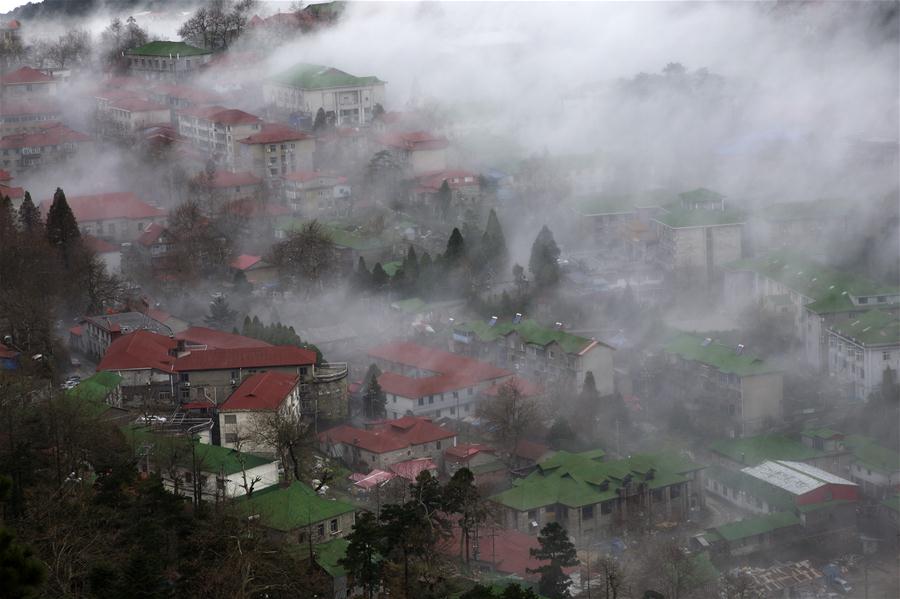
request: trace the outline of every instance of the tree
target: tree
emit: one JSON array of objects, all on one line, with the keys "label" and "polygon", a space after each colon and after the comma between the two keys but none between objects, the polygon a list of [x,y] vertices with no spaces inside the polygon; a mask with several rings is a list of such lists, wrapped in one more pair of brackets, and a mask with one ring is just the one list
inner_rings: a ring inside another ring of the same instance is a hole
[{"label": "tree", "polygon": [[105,262],[94,253],[86,251],[82,258],[83,266],[80,270],[79,287],[85,297],[85,314],[99,314],[106,307],[122,296],[124,289],[124,284],[120,278],[107,272]]},{"label": "tree", "polygon": [[604,599],[617,599],[625,584],[625,573],[619,561],[610,555],[604,555],[599,558],[592,569],[595,572],[602,578],[604,586]]},{"label": "tree", "polygon": [[389,281],[389,277],[379,261],[373,267],[371,279],[373,288],[378,291],[384,289]]},{"label": "tree", "polygon": [[545,224],[533,243],[529,263],[529,269],[534,277],[535,284],[540,288],[546,288],[554,285],[558,282],[560,275],[558,260],[561,253],[549,229]]},{"label": "tree", "polygon": [[437,203],[438,212],[441,218],[445,220],[449,217],[449,213],[452,201],[452,192],[446,179],[444,179],[438,190],[436,199]]},{"label": "tree", "polygon": [[373,599],[375,591],[380,587],[383,574],[383,562],[380,554],[384,551],[384,532],[374,514],[370,512],[363,512],[357,518],[352,531],[347,537],[348,544],[345,555],[338,563],[346,569],[350,588],[361,588],[365,595],[366,599]]},{"label": "tree", "polygon": [[487,224],[482,238],[481,245],[482,264],[489,265],[495,267],[498,272],[504,270],[509,260],[509,255],[508,250],[503,232],[495,211],[491,208],[488,218]]},{"label": "tree", "polygon": [[129,16],[125,25],[119,17],[115,17],[101,34],[100,43],[103,60],[108,67],[120,72],[127,70],[127,61],[123,56],[123,52],[146,44],[149,38],[147,31],[139,26],[133,16]]},{"label": "tree", "polygon": [[380,103],[376,103],[372,110],[372,116],[373,120],[383,117],[385,110]]},{"label": "tree", "polygon": [[251,421],[249,435],[258,445],[273,447],[280,460],[285,466],[286,478],[296,480],[303,480],[303,473],[308,459],[316,442],[315,433],[311,422],[294,411],[284,413],[276,411],[268,414],[257,416]]},{"label": "tree", "polygon": [[582,388],[577,400],[578,411],[580,415],[579,421],[582,432],[589,437],[593,435],[597,426],[599,418],[601,414],[601,401],[596,385],[595,378],[592,371],[588,371],[585,376]]},{"label": "tree", "polygon": [[477,414],[484,420],[498,447],[509,455],[511,463],[517,445],[539,420],[539,413],[537,405],[533,399],[524,397],[519,389],[514,383],[506,382],[499,389],[497,398],[492,401],[481,403],[477,409]]},{"label": "tree", "polygon": [[683,599],[687,597],[710,597],[710,587],[715,580],[715,576],[704,554],[693,555],[673,539],[664,539],[651,544],[645,550],[645,557],[640,569],[640,579],[648,586],[661,593],[668,599]]},{"label": "tree", "polygon": [[225,297],[221,296],[217,296],[214,300],[210,302],[210,314],[204,317],[204,322],[211,327],[221,330],[227,330],[232,327],[237,316],[237,313],[231,309]]},{"label": "tree", "polygon": [[331,236],[317,220],[305,224],[298,230],[291,232],[287,239],[276,245],[272,251],[272,263],[276,265],[284,276],[297,282],[302,282],[308,298],[315,287],[322,288],[326,279],[336,270],[336,257]]},{"label": "tree", "polygon": [[364,291],[369,289],[372,285],[372,274],[368,269],[364,257],[360,255],[357,263],[357,267],[353,274],[352,282],[352,287],[357,291]]},{"label": "tree", "polygon": [[552,424],[547,433],[547,441],[551,448],[558,450],[564,448],[575,439],[575,435],[571,427],[566,419],[561,417],[557,417]]},{"label": "tree", "polygon": [[469,564],[470,534],[486,517],[486,510],[482,507],[479,491],[475,485],[474,476],[468,468],[463,467],[456,471],[445,487],[444,498],[446,511],[459,515],[458,524],[461,531],[460,539],[461,547],[465,550],[460,552],[460,556],[464,559],[465,563]]},{"label": "tree", "polygon": [[173,210],[169,218],[169,232],[173,240],[172,263],[179,276],[186,280],[194,279],[200,275],[222,271],[228,263],[227,259],[231,251],[230,240],[220,233],[205,215],[196,201],[190,200],[180,205]]},{"label": "tree", "polygon": [[316,113],[313,125],[313,132],[321,132],[328,128],[328,124],[326,114],[324,108],[320,107]]},{"label": "tree", "polygon": [[371,364],[364,379],[366,381],[363,396],[364,413],[366,418],[371,419],[383,418],[386,413],[386,396],[379,383],[378,378],[381,374],[380,370],[375,364]]},{"label": "tree", "polygon": [[521,296],[526,292],[528,283],[525,274],[524,268],[520,264],[515,264],[512,269],[513,279],[517,289],[518,294]]},{"label": "tree", "polygon": [[523,587],[517,583],[508,583],[504,589],[497,594],[489,587],[478,584],[459,596],[459,599],[539,599],[539,596],[531,589]]},{"label": "tree", "polygon": [[249,14],[255,4],[254,0],[209,0],[206,4],[200,7],[181,27],[178,31],[178,35],[189,42],[210,50],[219,51],[227,49],[241,34],[245,29]]},{"label": "tree", "polygon": [[538,587],[541,594],[553,599],[563,599],[569,596],[569,587],[572,582],[567,575],[563,572],[563,568],[575,566],[579,563],[574,545],[569,540],[567,532],[556,522],[550,522],[543,527],[538,538],[540,547],[530,549],[530,556],[542,561],[550,562],[528,572],[541,574]]},{"label": "tree", "polygon": [[34,234],[40,231],[42,225],[40,212],[35,205],[29,192],[26,190],[23,201],[19,208],[19,222],[22,230],[29,234]]},{"label": "tree", "polygon": [[0,235],[6,238],[15,234],[16,230],[15,218],[14,211],[11,200],[8,196],[4,196],[0,192]]},{"label": "tree", "polygon": [[465,242],[459,228],[454,228],[451,232],[443,258],[445,263],[450,270],[463,264],[466,254]]},{"label": "tree", "polygon": [[57,188],[46,220],[46,232],[48,241],[52,247],[56,248],[66,269],[70,267],[76,250],[80,244],[81,237],[75,217],[67,202],[64,192],[61,188]]},{"label": "tree", "polygon": [[[4,527],[0,526],[0,586],[3,590],[3,596],[11,598],[23,598],[36,597],[46,577],[46,571],[40,559],[36,557],[30,549],[17,542],[13,534]],[[5,501],[9,497],[12,486],[12,481],[3,475],[0,479],[0,500]]]}]

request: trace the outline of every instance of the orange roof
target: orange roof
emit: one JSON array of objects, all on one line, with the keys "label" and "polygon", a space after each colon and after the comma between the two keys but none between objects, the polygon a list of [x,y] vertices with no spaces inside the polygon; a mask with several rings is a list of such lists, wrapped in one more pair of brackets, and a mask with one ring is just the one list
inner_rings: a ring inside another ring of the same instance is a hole
[{"label": "orange roof", "polygon": [[38,70],[28,66],[24,66],[16,70],[0,76],[0,84],[7,85],[42,83],[52,82],[54,78]]},{"label": "orange roof", "polygon": [[239,270],[245,270],[257,264],[262,260],[261,256],[248,255],[244,254],[237,257],[230,263],[230,267]]},{"label": "orange roof", "polygon": [[146,227],[144,231],[136,240],[137,243],[144,246],[150,246],[157,242],[162,233],[167,229],[158,223],[152,223]]},{"label": "orange roof", "polygon": [[170,353],[176,348],[176,341],[166,336],[149,331],[139,330],[115,339],[110,345],[97,367],[97,371],[153,369],[171,373],[175,359]]},{"label": "orange roof", "polygon": [[459,444],[444,451],[445,457],[455,462],[463,462],[467,461],[471,458],[480,453],[494,453],[495,449],[483,444]]},{"label": "orange roof", "polygon": [[176,339],[185,341],[191,344],[204,345],[209,349],[224,349],[258,347],[271,347],[271,344],[253,338],[208,328],[194,326],[187,329],[176,334]]},{"label": "orange roof", "polygon": [[383,453],[408,447],[455,437],[456,433],[433,424],[429,418],[407,416],[400,419],[380,422],[369,429],[360,429],[347,425],[341,425],[318,434],[320,442],[329,443],[339,443],[356,447],[375,453]]},{"label": "orange roof", "polygon": [[117,252],[120,248],[106,241],[90,235],[83,235],[82,238],[87,247],[91,249],[97,254],[106,253]]},{"label": "orange roof", "polygon": [[285,125],[274,123],[264,123],[260,131],[238,141],[243,144],[254,144],[275,143],[308,139],[314,139],[314,136]]},{"label": "orange roof", "polygon": [[122,97],[111,102],[112,107],[130,112],[137,112],[156,111],[167,110],[170,108],[160,103],[150,101],[135,97]]},{"label": "orange roof", "polygon": [[290,374],[270,371],[251,375],[243,381],[240,385],[218,409],[223,412],[243,410],[254,411],[276,411],[289,396],[293,390],[300,382],[299,376]]},{"label": "orange roof", "polygon": [[[77,221],[82,222],[116,219],[134,219],[164,217],[165,212],[142,201],[132,192],[116,192],[99,194],[67,197],[67,201],[75,216]],[[40,209],[43,214],[47,213],[53,200],[46,200],[40,203]]]},{"label": "orange roof", "polygon": [[42,147],[59,145],[65,143],[87,142],[92,139],[89,135],[73,130],[59,123],[48,123],[46,127],[42,127],[38,132],[12,134],[0,138],[0,149],[14,149],[32,147]]},{"label": "orange roof", "polygon": [[388,133],[383,135],[378,138],[378,142],[389,147],[411,151],[443,149],[450,145],[446,137],[439,136],[423,131],[416,131],[404,133]]},{"label": "orange roof", "polygon": [[230,109],[217,105],[208,107],[194,107],[181,110],[178,114],[196,117],[213,122],[231,125],[242,124],[249,124],[261,122],[262,118],[238,109]]},{"label": "orange roof", "polygon": [[48,114],[59,115],[60,109],[58,105],[52,102],[35,100],[28,101],[12,99],[4,99],[0,104],[0,115],[9,116],[22,116],[44,114]]},{"label": "orange roof", "polygon": [[174,366],[175,370],[180,372],[206,370],[219,370],[245,368],[305,366],[315,364],[317,355],[314,351],[293,346],[270,346],[268,347],[239,347],[220,349],[212,349],[192,351],[178,358]]},{"label": "orange roof", "polygon": [[[430,192],[439,190],[445,180],[451,189],[456,189],[460,187],[478,185],[478,174],[469,171],[459,170],[443,170],[422,174],[416,178],[417,190]],[[468,177],[469,181],[465,181]]]}]

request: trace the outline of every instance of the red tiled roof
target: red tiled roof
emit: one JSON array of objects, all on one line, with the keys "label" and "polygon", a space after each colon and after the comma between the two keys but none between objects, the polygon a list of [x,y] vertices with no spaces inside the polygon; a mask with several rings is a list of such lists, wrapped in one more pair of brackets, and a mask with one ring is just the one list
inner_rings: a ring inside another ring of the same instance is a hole
[{"label": "red tiled roof", "polygon": [[180,371],[216,370],[244,368],[305,366],[315,364],[316,360],[316,355],[314,351],[293,346],[272,346],[268,347],[246,347],[202,350],[193,351],[178,358],[175,364],[175,370]]},{"label": "red tiled roof", "polygon": [[[100,194],[68,197],[67,200],[78,222],[88,222],[115,219],[135,219],[165,217],[165,212],[142,201],[132,192],[116,192]],[[52,200],[46,200],[40,203],[40,211],[45,215],[51,206]]]},{"label": "red tiled roof", "polygon": [[437,136],[428,132],[422,131],[415,131],[404,133],[386,133],[378,138],[378,142],[389,147],[410,151],[442,149],[449,146],[448,140],[442,136]]},{"label": "red tiled roof", "polygon": [[230,267],[239,270],[245,270],[258,263],[262,260],[261,256],[248,255],[244,254],[237,257],[230,263]]},{"label": "red tiled roof", "polygon": [[511,372],[471,358],[408,342],[392,342],[369,350],[368,356],[437,373],[436,375],[414,378],[387,371],[379,377],[379,383],[386,392],[413,399],[427,395],[451,391],[473,386],[483,382],[511,376]]},{"label": "red tiled roof", "polygon": [[44,147],[69,143],[86,142],[92,139],[89,135],[73,130],[59,123],[46,123],[47,126],[33,132],[12,134],[0,138],[0,149],[14,149],[30,147]]},{"label": "red tiled roof", "polygon": [[483,444],[459,444],[455,446],[447,449],[444,453],[445,457],[456,462],[464,462],[481,452],[494,453],[495,449]]},{"label": "red tiled roof", "polygon": [[351,473],[350,480],[354,482],[354,485],[363,489],[367,490],[393,479],[397,476],[395,473],[377,469],[375,469],[365,475],[358,473]]},{"label": "red tiled roof", "polygon": [[409,481],[414,482],[419,474],[425,470],[436,472],[437,466],[432,459],[427,458],[418,458],[401,462],[394,464],[389,467],[392,472]]},{"label": "red tiled roof", "polygon": [[20,22],[17,20],[13,19],[3,24],[4,28],[12,30],[13,29],[18,29],[20,26]]},{"label": "red tiled roof", "polygon": [[28,66],[24,66],[16,70],[0,76],[0,84],[7,85],[41,83],[52,82],[54,78],[38,70]]},{"label": "red tiled roof", "polygon": [[[480,550],[480,560],[487,562],[492,562],[494,569],[503,574],[515,574],[526,580],[534,580],[540,576],[533,571],[545,563],[531,556],[531,549],[538,549],[540,545],[537,538],[512,529],[490,529],[486,526],[478,528],[478,540],[472,534],[470,554],[476,541]],[[451,536],[438,544],[438,550],[445,555],[460,556],[461,544],[461,531],[458,525],[454,525],[451,530]],[[575,571],[577,567],[563,569],[568,573]]]},{"label": "red tiled roof", "polygon": [[263,341],[240,335],[203,327],[194,326],[187,329],[176,334],[176,339],[185,341],[192,344],[201,345],[205,345],[209,349],[228,349],[262,347],[272,347],[270,344]]},{"label": "red tiled roof", "polygon": [[276,411],[300,381],[300,376],[277,372],[264,372],[251,375],[246,379],[240,385],[219,408],[220,412],[243,410],[258,411]]},{"label": "red tiled roof", "polygon": [[81,325],[77,325],[75,326],[74,326],[69,329],[69,333],[76,336],[81,336],[83,333],[83,326]]},{"label": "red tiled roof", "polygon": [[136,240],[137,243],[144,246],[150,246],[157,242],[160,236],[166,229],[161,225],[157,223],[152,223],[146,227],[144,231]]},{"label": "red tiled roof", "polygon": [[120,248],[106,241],[90,235],[83,235],[82,238],[86,246],[94,251],[94,252],[99,254],[116,252],[120,250]]},{"label": "red tiled roof", "polygon": [[176,359],[168,353],[176,348],[176,341],[166,336],[143,330],[139,330],[122,336],[114,340],[110,345],[97,367],[97,371],[122,370],[153,369],[171,373]]},{"label": "red tiled roof", "polygon": [[500,383],[495,383],[481,391],[482,395],[490,397],[497,397],[502,387],[506,385],[512,385],[523,397],[534,397],[542,394],[544,390],[541,386],[518,376],[513,377]]},{"label": "red tiled roof", "polygon": [[227,211],[232,214],[242,216],[246,218],[263,217],[269,217],[286,216],[293,212],[287,207],[282,205],[269,202],[260,202],[253,199],[242,199],[231,202],[227,205]]},{"label": "red tiled roof", "polygon": [[548,452],[551,451],[549,447],[543,444],[526,440],[520,440],[517,444],[514,453],[514,455],[534,461],[538,460]]},{"label": "red tiled roof", "polygon": [[115,108],[132,112],[158,111],[170,109],[169,107],[159,103],[150,101],[135,97],[125,97],[112,101],[111,106]]},{"label": "red tiled roof", "polygon": [[373,453],[383,453],[421,444],[455,437],[456,433],[442,428],[432,423],[430,419],[408,416],[397,420],[382,422],[368,430],[360,429],[347,425],[341,425],[318,434],[320,442],[331,443],[339,443],[357,447]]},{"label": "red tiled roof", "polygon": [[257,123],[263,121],[260,117],[238,109],[231,109],[217,105],[207,107],[194,107],[181,110],[178,114],[196,117],[216,123],[220,123],[229,125]]},{"label": "red tiled roof", "polygon": [[12,176],[9,172],[2,169],[0,169],[0,181],[8,181],[12,180]]},{"label": "red tiled roof", "polygon": [[7,116],[20,116],[44,114],[60,114],[60,109],[56,103],[38,101],[40,100],[29,101],[10,99],[4,99],[0,104],[0,115]]},{"label": "red tiled roof", "polygon": [[0,185],[0,194],[7,196],[11,199],[15,200],[20,198],[24,198],[24,188],[20,187],[11,187],[1,184]]},{"label": "red tiled roof", "polygon": [[204,175],[198,176],[197,181],[210,187],[218,189],[225,188],[242,186],[257,185],[263,181],[260,178],[248,171],[233,173],[229,171],[216,171],[211,181]]},{"label": "red tiled roof", "polygon": [[[461,187],[478,185],[478,175],[472,172],[461,170],[443,170],[422,174],[416,178],[417,191],[434,192],[438,191],[445,180],[448,184],[451,189],[456,189]],[[468,177],[472,179],[468,182],[464,181]]]},{"label": "red tiled roof", "polygon": [[259,132],[237,141],[243,144],[251,144],[274,143],[307,139],[314,139],[314,136],[285,125],[274,123],[265,123]]}]

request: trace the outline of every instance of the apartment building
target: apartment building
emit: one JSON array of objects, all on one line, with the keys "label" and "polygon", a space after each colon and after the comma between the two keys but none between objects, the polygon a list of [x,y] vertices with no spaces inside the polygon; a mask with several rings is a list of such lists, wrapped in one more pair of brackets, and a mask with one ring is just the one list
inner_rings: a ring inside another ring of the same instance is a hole
[{"label": "apartment building", "polygon": [[239,140],[238,153],[240,167],[263,179],[274,179],[294,173],[311,171],[313,167],[313,160],[316,147],[316,140],[314,136],[284,125],[273,123],[264,123],[258,132]]},{"label": "apartment building", "polygon": [[259,117],[238,109],[230,109],[220,106],[186,108],[177,113],[178,131],[197,148],[208,155],[225,168],[234,171],[238,167],[239,141],[261,131],[263,124]]},{"label": "apartment building", "polygon": [[670,391],[673,402],[683,405],[691,418],[708,430],[717,430],[724,437],[753,435],[779,421],[782,416],[783,376],[781,371],[757,357],[744,351],[743,346],[731,347],[716,342],[712,339],[680,332],[663,346],[663,353],[669,368],[665,374],[667,387]]},{"label": "apartment building", "polygon": [[[430,215],[445,218],[451,218],[463,215],[467,209],[474,209],[477,213],[481,207],[482,193],[480,179],[477,173],[461,170],[441,170],[420,174],[411,181],[410,198],[412,204]],[[440,191],[445,182],[450,191],[450,197],[445,200],[441,198]]]},{"label": "apartment building", "polygon": [[33,100],[46,99],[57,96],[58,90],[58,82],[53,76],[28,66],[24,66],[13,71],[0,75],[0,98],[4,102],[18,100]]},{"label": "apartment building", "polygon": [[536,469],[524,478],[515,480],[512,487],[489,498],[499,509],[503,527],[535,536],[549,522],[558,522],[579,545],[606,537],[613,527],[627,526],[629,522],[642,521],[649,527],[661,522],[683,521],[689,517],[691,507],[702,505],[703,492],[702,471],[704,467],[675,455],[637,454],[625,459],[606,462],[603,450],[594,450],[575,454],[562,451],[537,464]]},{"label": "apartment building", "polygon": [[212,52],[191,45],[184,42],[166,41],[153,41],[142,46],[126,51],[130,75],[144,79],[166,81],[175,83],[185,81],[197,74],[201,66],[209,62],[212,58]]},{"label": "apartment building", "polygon": [[748,241],[751,247],[769,250],[789,248],[798,249],[817,255],[825,254],[828,244],[835,243],[835,239],[846,239],[862,221],[851,203],[844,200],[831,200],[821,199],[811,201],[778,203],[761,207],[751,212],[747,223]]},{"label": "apartment building", "polygon": [[10,198],[13,207],[17,212],[24,198],[25,189],[21,187],[16,187],[12,185],[13,176],[5,170],[0,169],[0,195]]},{"label": "apartment building", "polygon": [[85,334],[82,339],[82,345],[80,349],[93,358],[100,359],[105,355],[112,342],[124,335],[137,331],[148,331],[164,335],[170,335],[174,332],[166,325],[141,312],[123,312],[119,313],[87,317],[83,325]]},{"label": "apartment building", "polygon": [[276,454],[277,448],[265,442],[259,433],[259,429],[265,427],[266,418],[279,414],[289,422],[298,420],[300,416],[300,376],[292,373],[269,371],[249,375],[218,408],[219,427],[222,446],[253,453]]},{"label": "apartment building", "polygon": [[900,319],[898,315],[875,309],[865,312],[851,320],[833,324],[827,331],[828,371],[844,389],[849,399],[866,401],[871,393],[881,386],[885,370],[890,369],[896,374],[900,368]]},{"label": "apartment building", "polygon": [[679,194],[679,200],[665,207],[651,219],[651,226],[658,240],[656,260],[662,269],[686,288],[693,286],[707,288],[719,280],[722,267],[742,257],[742,237],[745,217],[741,212],[727,207],[724,196],[712,191],[701,188],[696,190]]},{"label": "apartment building", "polygon": [[376,139],[377,143],[392,153],[407,174],[415,176],[447,169],[447,150],[450,144],[446,137],[438,135],[425,131],[415,131],[411,132],[391,132],[383,134]]},{"label": "apartment building", "polygon": [[446,417],[459,419],[474,417],[476,404],[480,399],[480,393],[496,383],[500,383],[513,377],[512,372],[472,358],[409,342],[392,342],[368,350],[368,358],[383,372],[377,379],[387,398],[385,409],[389,417],[396,418],[407,414],[437,418]]},{"label": "apartment building", "polygon": [[451,351],[487,361],[520,374],[551,385],[557,385],[580,390],[587,372],[593,372],[598,392],[602,396],[614,394],[613,347],[600,341],[569,333],[559,326],[547,327],[531,319],[517,317],[509,321],[501,321],[494,318],[487,321],[472,321],[453,326],[450,341]]},{"label": "apartment building", "polygon": [[[153,224],[164,226],[167,219],[166,212],[143,201],[131,192],[116,192],[99,194],[67,197],[68,203],[74,214],[82,233],[115,243],[132,242],[136,240]],[[42,213],[47,214],[53,200],[44,200],[39,207]]]},{"label": "apartment building", "polygon": [[300,63],[272,78],[263,85],[264,102],[282,112],[300,114],[313,119],[321,107],[336,126],[350,126],[367,124],[371,119],[375,104],[385,104],[384,82],[373,76],[358,77],[331,67]]},{"label": "apartment building", "polygon": [[17,133],[26,133],[36,131],[50,123],[61,119],[61,111],[57,103],[53,99],[39,100],[11,99],[4,98],[0,105],[0,135],[5,135]]},{"label": "apartment building", "polygon": [[97,114],[98,128],[102,134],[113,137],[129,136],[149,125],[158,124],[169,124],[171,120],[171,109],[163,104],[135,97],[120,97],[107,99],[98,99],[98,109]]},{"label": "apartment building", "polygon": [[296,171],[283,176],[282,185],[284,196],[288,206],[300,217],[313,219],[317,218],[348,215],[352,200],[351,189],[347,178],[339,175],[316,171]]},{"label": "apartment building", "polygon": [[9,134],[0,138],[0,167],[16,176],[39,168],[68,160],[79,154],[86,154],[93,149],[93,139],[88,135],[71,129],[59,123],[49,122],[30,132]]}]

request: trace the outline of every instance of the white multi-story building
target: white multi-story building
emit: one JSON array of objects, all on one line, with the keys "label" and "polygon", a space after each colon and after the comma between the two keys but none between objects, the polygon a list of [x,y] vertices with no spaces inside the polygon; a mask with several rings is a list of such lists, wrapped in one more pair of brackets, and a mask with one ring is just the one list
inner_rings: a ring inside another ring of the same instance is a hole
[{"label": "white multi-story building", "polygon": [[176,82],[182,81],[196,74],[200,67],[210,61],[213,55],[211,51],[198,48],[184,42],[166,41],[154,41],[147,44],[127,51],[126,56],[129,62],[129,70],[132,75],[146,79]]},{"label": "white multi-story building", "polygon": [[249,375],[219,408],[219,425],[222,436],[221,441],[222,446],[254,453],[275,454],[276,448],[263,442],[257,432],[267,426],[266,418],[279,414],[288,421],[300,419],[300,390],[301,378],[298,374],[272,371]]},{"label": "white multi-story building", "polygon": [[889,368],[896,372],[900,366],[900,319],[895,315],[875,309],[868,311],[850,321],[845,321],[832,325],[827,331],[828,372],[837,379],[847,391],[849,398],[856,400],[864,400],[881,385],[885,371]]},{"label": "white multi-story building", "polygon": [[211,157],[228,170],[235,171],[240,166],[238,145],[239,141],[247,138],[261,131],[263,124],[259,117],[238,109],[228,109],[221,106],[211,106],[185,109],[178,112],[177,117],[179,133],[190,140],[193,145]]}]

